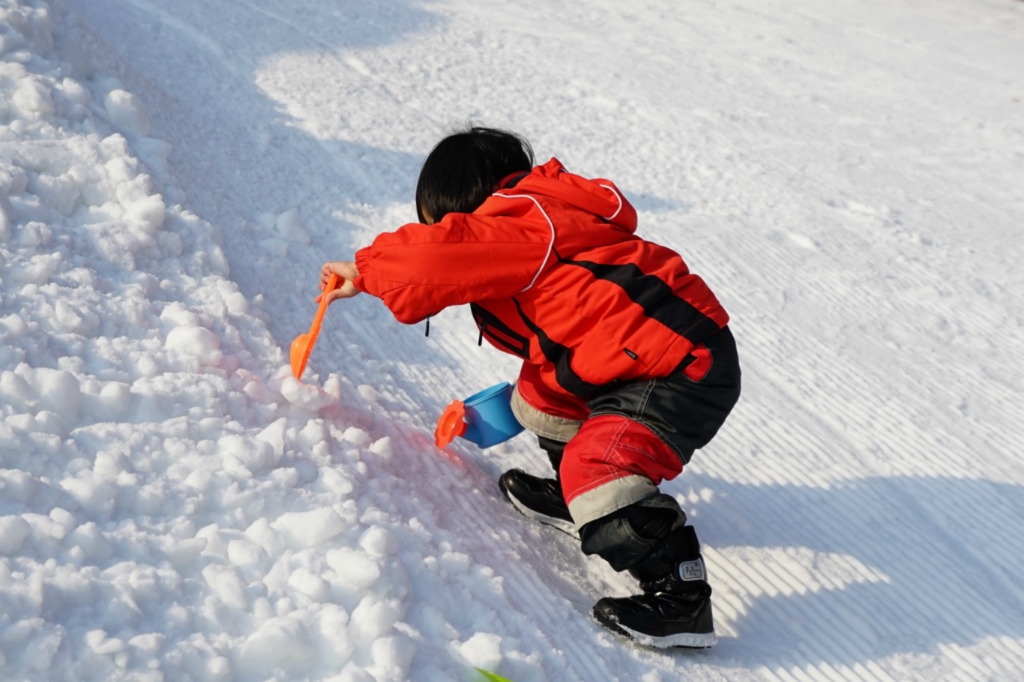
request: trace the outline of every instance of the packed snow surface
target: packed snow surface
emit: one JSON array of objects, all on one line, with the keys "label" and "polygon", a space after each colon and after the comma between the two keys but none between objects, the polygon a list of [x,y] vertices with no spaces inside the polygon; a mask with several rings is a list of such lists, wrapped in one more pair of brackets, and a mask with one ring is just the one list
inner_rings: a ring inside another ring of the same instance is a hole
[{"label": "packed snow surface", "polygon": [[[1018,0],[680,2],[407,0],[0,0],[0,680],[328,680],[355,682],[477,680],[476,666],[515,681],[1017,679],[1024,666],[1024,73],[1024,4]],[[614,178],[639,209],[642,235],[674,247],[707,279],[731,313],[744,367],[745,396],[722,432],[665,491],[677,497],[700,533],[712,583],[720,644],[705,652],[651,652],[604,631],[588,615],[596,598],[631,593],[634,583],[581,553],[571,538],[527,521],[501,500],[494,480],[513,465],[543,474],[547,460],[527,435],[482,452],[461,441],[442,451],[432,446],[432,424],[446,403],[515,376],[515,362],[478,346],[468,314],[452,309],[435,318],[431,335],[397,323],[368,296],[332,305],[303,383],[291,378],[286,349],[312,320],[319,268],[415,216],[411,200],[418,166],[434,141],[469,119],[520,131],[532,140],[541,162],[554,155],[580,174]]]}]

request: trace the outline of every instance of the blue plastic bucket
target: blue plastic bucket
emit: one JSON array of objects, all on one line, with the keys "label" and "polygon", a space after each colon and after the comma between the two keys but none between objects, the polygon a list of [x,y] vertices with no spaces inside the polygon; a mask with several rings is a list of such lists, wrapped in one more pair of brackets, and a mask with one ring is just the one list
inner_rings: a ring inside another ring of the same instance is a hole
[{"label": "blue plastic bucket", "polygon": [[484,448],[492,446],[510,439],[524,430],[512,412],[510,404],[513,387],[508,381],[481,391],[464,400],[466,429],[462,437]]}]

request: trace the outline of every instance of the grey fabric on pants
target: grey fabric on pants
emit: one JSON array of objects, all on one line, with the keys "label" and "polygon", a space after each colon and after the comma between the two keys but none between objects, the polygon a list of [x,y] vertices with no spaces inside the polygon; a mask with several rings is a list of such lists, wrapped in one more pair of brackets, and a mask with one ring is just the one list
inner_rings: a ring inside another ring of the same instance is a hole
[{"label": "grey fabric on pants", "polygon": [[521,395],[518,384],[512,394],[510,405],[513,413],[516,418],[524,428],[538,436],[563,443],[568,442],[579,430],[583,422],[547,414],[529,404]]}]

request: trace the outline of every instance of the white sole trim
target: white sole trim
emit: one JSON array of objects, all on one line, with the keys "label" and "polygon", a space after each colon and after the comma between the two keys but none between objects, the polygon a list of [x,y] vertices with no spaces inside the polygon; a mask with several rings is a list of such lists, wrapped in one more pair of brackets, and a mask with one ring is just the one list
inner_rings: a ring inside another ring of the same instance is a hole
[{"label": "white sole trim", "polygon": [[669,648],[676,647],[699,648],[708,648],[714,646],[717,642],[717,637],[715,633],[684,633],[663,637],[656,637],[635,631],[621,624],[615,624],[640,644],[654,648]]},{"label": "white sole trim", "polygon": [[509,494],[507,498],[516,509],[518,511],[525,516],[563,532],[575,538],[578,538],[578,534],[573,523],[543,514],[537,512],[525,506],[516,499],[514,495]]}]

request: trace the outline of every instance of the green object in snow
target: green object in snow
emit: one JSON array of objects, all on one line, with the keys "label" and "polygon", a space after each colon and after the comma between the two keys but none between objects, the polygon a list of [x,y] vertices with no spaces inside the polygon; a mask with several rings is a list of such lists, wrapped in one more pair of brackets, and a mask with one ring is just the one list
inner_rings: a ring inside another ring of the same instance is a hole
[{"label": "green object in snow", "polygon": [[512,682],[505,678],[495,674],[479,668],[474,668],[489,682]]}]

